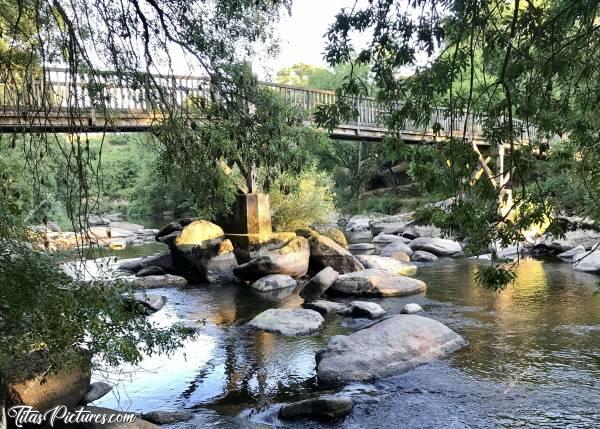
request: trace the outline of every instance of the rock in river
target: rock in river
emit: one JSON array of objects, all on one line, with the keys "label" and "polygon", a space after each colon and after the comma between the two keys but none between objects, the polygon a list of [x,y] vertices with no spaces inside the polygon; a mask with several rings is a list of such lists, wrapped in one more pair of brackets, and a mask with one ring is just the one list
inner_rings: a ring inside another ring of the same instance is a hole
[{"label": "rock in river", "polygon": [[302,304],[303,308],[304,308],[316,311],[323,315],[326,315],[330,313],[341,313],[348,307],[343,304],[338,303],[321,299],[310,302],[306,302]]},{"label": "rock in river", "polygon": [[401,309],[401,313],[404,314],[413,314],[424,311],[422,307],[418,304],[414,303],[408,303]]},{"label": "rock in river", "polygon": [[357,257],[362,264],[368,269],[380,269],[394,274],[405,275],[412,275],[416,273],[417,269],[415,265],[397,260],[397,259],[389,257],[372,255],[359,255]]},{"label": "rock in river", "polygon": [[402,241],[396,240],[386,246],[381,252],[381,256],[394,257],[400,260],[403,258],[397,258],[396,255],[397,252],[400,252],[410,257],[412,255],[413,251],[410,246]]},{"label": "rock in river", "polygon": [[162,425],[172,424],[185,421],[189,421],[193,418],[193,414],[189,412],[181,410],[166,411],[164,410],[159,410],[146,413],[142,415],[143,419],[155,424]]},{"label": "rock in river", "polygon": [[188,282],[185,278],[178,276],[167,274],[165,275],[154,275],[143,277],[139,277],[132,280],[135,287],[148,289],[166,287],[181,287],[186,286]]},{"label": "rock in river", "polygon": [[427,289],[424,282],[413,278],[392,274],[386,271],[378,269],[368,269],[358,272],[345,274],[338,277],[336,281],[329,290],[343,295],[360,296],[403,296],[423,292]]},{"label": "rock in river", "polygon": [[309,280],[300,293],[300,296],[307,302],[313,301],[317,299],[337,280],[339,273],[330,267],[326,267]]},{"label": "rock in river", "polygon": [[414,251],[419,250],[423,250],[434,254],[438,256],[450,256],[463,250],[461,245],[458,242],[451,240],[439,238],[419,237],[409,243],[410,248]]},{"label": "rock in river", "polygon": [[375,247],[376,253],[381,253],[382,250],[390,244],[397,241],[403,242],[404,238],[400,236],[391,234],[380,233],[373,239],[373,243]]},{"label": "rock in river", "polygon": [[357,243],[355,244],[351,244],[348,246],[348,250],[354,255],[371,255],[375,253],[375,245],[371,243]]},{"label": "rock in river", "polygon": [[587,252],[578,253],[573,259],[573,266],[574,270],[578,271],[591,272],[596,272],[600,271],[600,250],[596,250],[591,252],[585,251]]},{"label": "rock in river", "polygon": [[133,301],[141,305],[146,309],[146,313],[153,313],[160,310],[167,302],[167,297],[159,295],[154,294],[138,293],[133,294],[133,298],[126,296],[125,300],[130,303]]},{"label": "rock in river", "polygon": [[283,274],[273,274],[261,278],[255,282],[250,286],[258,292],[269,292],[275,290],[281,289],[292,288],[296,287],[297,283],[293,278],[287,275]]},{"label": "rock in river", "polygon": [[370,302],[362,301],[352,301],[350,305],[343,310],[342,314],[346,316],[357,317],[366,317],[372,319],[376,319],[382,317],[385,313],[385,311],[379,304]]},{"label": "rock in river", "polygon": [[585,248],[582,244],[571,249],[561,253],[556,256],[563,260],[568,262],[572,262],[575,257],[580,253],[582,253],[586,252]]},{"label": "rock in river", "polygon": [[309,241],[310,247],[310,259],[311,265],[318,269],[322,269],[329,266],[340,274],[363,270],[363,266],[354,255],[329,238],[321,235],[315,235],[310,237]]},{"label": "rock in river", "polygon": [[459,335],[446,326],[432,319],[414,315],[396,315],[347,336],[339,335],[330,338],[325,348],[317,355],[317,377],[320,384],[329,385],[357,381],[364,381],[405,372],[420,364],[426,363],[462,348],[468,343]]},{"label": "rock in river", "polygon": [[281,407],[278,413],[278,417],[285,420],[305,418],[310,418],[320,420],[335,420],[347,416],[352,411],[353,403],[351,399],[343,397],[330,395],[323,395],[317,398],[313,398],[285,405]]},{"label": "rock in river", "polygon": [[144,277],[152,275],[162,275],[166,274],[165,270],[163,268],[156,266],[149,266],[145,268],[143,268],[136,273],[137,278],[138,277]]},{"label": "rock in river", "polygon": [[101,398],[107,394],[112,390],[112,386],[105,382],[99,381],[100,382],[95,382],[90,385],[87,392],[84,397],[82,401],[83,404],[87,404],[97,400]]},{"label": "rock in river", "polygon": [[308,269],[310,253],[309,246],[307,239],[303,237],[297,236],[285,244],[282,248],[266,252],[266,253],[253,259],[246,263],[239,266],[233,269],[235,276],[243,280],[253,281],[270,274],[285,274],[295,278],[302,277],[307,273]]},{"label": "rock in river", "polygon": [[[213,257],[205,261],[204,265],[205,271],[205,278],[208,282],[233,281],[235,277],[233,270],[238,266],[237,259],[233,252],[227,252],[223,253],[220,253]],[[225,240],[220,246],[227,242],[230,240]]]},{"label": "rock in river", "polygon": [[248,325],[264,331],[277,333],[288,336],[301,335],[307,335],[315,332],[320,329],[324,321],[323,317],[318,312],[307,309],[268,309],[258,315],[248,323]]},{"label": "rock in river", "polygon": [[417,262],[429,262],[433,261],[438,260],[438,257],[432,253],[426,251],[420,250],[416,250],[411,257],[412,261]]}]

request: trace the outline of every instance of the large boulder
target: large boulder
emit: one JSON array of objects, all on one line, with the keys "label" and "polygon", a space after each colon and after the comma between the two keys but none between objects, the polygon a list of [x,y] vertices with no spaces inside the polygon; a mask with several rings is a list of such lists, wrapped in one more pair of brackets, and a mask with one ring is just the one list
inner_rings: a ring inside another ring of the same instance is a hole
[{"label": "large boulder", "polygon": [[421,364],[429,362],[459,349],[467,344],[463,338],[446,326],[432,319],[414,315],[396,315],[347,336],[339,335],[330,338],[325,348],[317,355],[317,375],[319,384],[330,385],[349,382],[365,381],[406,372]]},{"label": "large boulder", "polygon": [[423,250],[434,254],[437,256],[450,256],[463,250],[461,245],[458,242],[451,240],[439,238],[419,237],[409,243],[410,248],[414,251],[419,250]]},{"label": "large boulder", "polygon": [[88,391],[90,384],[90,372],[78,369],[72,369],[41,375],[35,375],[23,381],[9,385],[7,403],[9,405],[24,405],[33,407],[36,410],[42,411],[61,405],[65,405],[68,407],[73,407],[79,404],[83,399]]},{"label": "large boulder", "polygon": [[397,257],[397,253],[400,252],[410,257],[412,255],[413,251],[410,246],[402,241],[396,240],[387,245],[380,253],[381,256],[393,257],[397,259],[402,260],[403,257]]},{"label": "large boulder", "polygon": [[427,289],[424,282],[413,278],[392,274],[386,271],[378,269],[369,269],[361,271],[340,275],[336,281],[328,290],[342,295],[357,296],[403,296],[423,292]]},{"label": "large boulder", "polygon": [[203,220],[196,220],[184,227],[176,238],[173,244],[170,245],[172,259],[178,273],[186,277],[206,281],[206,269],[207,261],[218,254],[221,243],[224,241],[224,233],[221,227],[213,223]]},{"label": "large boulder", "polygon": [[321,397],[308,399],[293,403],[283,405],[278,412],[278,418],[285,420],[308,418],[319,420],[333,421],[345,417],[352,411],[353,403],[351,399],[343,397],[330,395],[322,395]]},{"label": "large boulder", "polygon": [[339,273],[330,267],[326,267],[318,272],[315,276],[310,279],[300,292],[300,296],[307,302],[310,302],[316,300],[337,280]]},{"label": "large boulder", "polygon": [[285,244],[282,248],[266,252],[261,256],[255,258],[244,264],[240,265],[233,270],[236,277],[248,281],[253,281],[270,274],[285,274],[295,278],[305,276],[308,270],[310,254],[309,244],[306,238],[297,236]]},{"label": "large boulder", "polygon": [[310,248],[310,259],[311,265],[320,270],[329,266],[340,274],[363,270],[363,266],[354,255],[329,238],[321,235],[315,235],[309,238]]},{"label": "large boulder", "polygon": [[394,274],[405,275],[412,275],[416,273],[417,269],[415,265],[406,262],[402,262],[394,258],[374,255],[361,255],[357,257],[366,269],[380,269]]},{"label": "large boulder", "polygon": [[596,250],[591,252],[585,251],[587,252],[578,253],[573,259],[573,267],[576,271],[591,272],[596,272],[600,271],[600,250]]},{"label": "large boulder", "polygon": [[259,292],[268,292],[280,289],[294,288],[297,284],[296,280],[289,276],[284,274],[272,274],[261,278],[253,283],[251,286],[253,289]]},{"label": "large boulder", "polygon": [[580,245],[584,247],[587,250],[591,250],[595,244],[597,244],[600,240],[600,231],[589,229],[578,229],[580,230],[569,231],[565,232],[565,236],[562,238],[554,238],[550,233],[541,240],[541,243],[553,249],[558,253],[564,252]]},{"label": "large boulder", "polygon": [[305,335],[311,334],[319,330],[324,322],[323,317],[318,312],[307,309],[268,309],[258,315],[247,324],[251,327],[269,332],[279,333],[286,336]]}]

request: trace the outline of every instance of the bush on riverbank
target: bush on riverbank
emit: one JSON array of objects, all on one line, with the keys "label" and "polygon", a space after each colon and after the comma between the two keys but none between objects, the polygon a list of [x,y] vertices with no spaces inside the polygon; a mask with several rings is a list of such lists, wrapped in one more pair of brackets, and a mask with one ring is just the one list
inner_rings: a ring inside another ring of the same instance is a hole
[{"label": "bush on riverbank", "polygon": [[277,231],[292,231],[303,228],[315,223],[325,223],[330,222],[334,213],[334,184],[330,176],[325,172],[319,172],[314,169],[310,169],[297,175],[285,174],[278,178],[271,187],[270,198],[273,228]]}]

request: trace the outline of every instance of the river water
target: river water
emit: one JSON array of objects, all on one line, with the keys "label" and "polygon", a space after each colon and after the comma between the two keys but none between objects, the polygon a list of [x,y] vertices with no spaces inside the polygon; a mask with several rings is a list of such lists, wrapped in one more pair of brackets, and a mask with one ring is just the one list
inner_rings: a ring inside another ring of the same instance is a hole
[{"label": "river water", "polygon": [[[599,276],[574,272],[569,264],[526,259],[519,264],[517,281],[502,293],[496,293],[479,288],[473,281],[479,261],[444,259],[432,264],[420,266],[416,276],[429,284],[426,294],[407,297],[374,299],[391,314],[398,313],[407,302],[418,302],[429,316],[450,326],[469,341],[469,346],[445,359],[418,368],[408,373],[370,383],[350,385],[335,391],[352,396],[356,404],[351,416],[334,426],[343,428],[453,427],[600,427],[600,295],[594,294]],[[146,358],[140,368],[121,368],[117,371],[95,373],[97,378],[118,384],[112,392],[94,404],[126,410],[187,409],[195,414],[194,420],[173,427],[267,427],[273,425],[287,425],[291,427],[318,427],[313,422],[287,423],[276,420],[277,404],[302,399],[322,393],[315,381],[315,355],[331,335],[349,333],[356,329],[357,322],[337,315],[328,318],[325,328],[317,335],[305,337],[286,337],[248,330],[243,324],[268,307],[296,307],[300,300],[295,294],[283,300],[265,300],[239,285],[209,285],[184,290],[162,289],[151,291],[168,297],[167,306],[150,317],[158,323],[168,324],[178,321],[198,328],[198,337],[170,355]]]}]

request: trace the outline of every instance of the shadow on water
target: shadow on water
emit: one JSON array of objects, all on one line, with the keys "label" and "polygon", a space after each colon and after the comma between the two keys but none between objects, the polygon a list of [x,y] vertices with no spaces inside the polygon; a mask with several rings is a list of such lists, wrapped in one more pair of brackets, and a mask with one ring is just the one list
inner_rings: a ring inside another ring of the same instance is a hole
[{"label": "shadow on water", "polygon": [[[476,287],[473,278],[478,266],[476,261],[443,260],[438,263],[420,267],[417,276],[429,285],[425,295],[369,300],[380,303],[390,314],[398,313],[406,303],[417,302],[425,309],[426,315],[446,323],[469,340],[469,346],[446,359],[420,367],[409,373],[371,383],[347,386],[341,391],[352,396],[357,405],[351,415],[337,427],[473,427],[554,426],[589,427],[600,423],[598,408],[600,401],[600,296],[593,294],[598,277],[574,272],[568,264],[526,260],[519,266],[517,282],[504,292],[495,293]],[[162,289],[151,291],[168,296],[168,304],[151,318],[158,324],[168,324],[178,321],[197,328],[199,336],[169,356],[155,356],[145,359],[141,369],[123,368],[109,374],[100,374],[118,383],[113,394],[99,400],[96,405],[141,411],[156,409],[188,408],[194,412],[195,419],[178,427],[259,427],[277,424],[275,404],[314,396],[319,392],[315,377],[315,355],[332,335],[351,332],[341,316],[329,317],[323,330],[314,336],[288,337],[249,330],[244,324],[265,309],[275,307],[297,307],[301,301],[296,292],[280,300],[261,298],[242,285],[203,285],[182,290]],[[315,427],[309,422],[299,422],[291,427]]]}]

